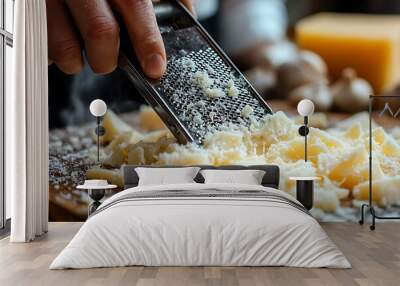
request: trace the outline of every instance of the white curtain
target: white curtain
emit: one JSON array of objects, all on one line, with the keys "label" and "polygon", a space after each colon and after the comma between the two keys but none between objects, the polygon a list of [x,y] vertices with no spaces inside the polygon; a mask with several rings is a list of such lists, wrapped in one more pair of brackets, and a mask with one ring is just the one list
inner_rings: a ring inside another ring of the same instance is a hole
[{"label": "white curtain", "polygon": [[15,2],[14,63],[13,81],[14,93],[6,99],[6,187],[11,190],[11,233],[10,242],[27,242],[32,240],[46,232],[48,227],[48,115],[47,34],[46,11],[45,0],[19,0]]}]

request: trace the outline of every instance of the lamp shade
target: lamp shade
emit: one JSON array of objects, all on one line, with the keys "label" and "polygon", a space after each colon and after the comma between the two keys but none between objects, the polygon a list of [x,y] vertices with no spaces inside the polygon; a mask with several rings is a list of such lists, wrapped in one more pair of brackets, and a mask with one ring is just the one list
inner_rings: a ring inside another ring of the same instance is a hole
[{"label": "lamp shade", "polygon": [[102,100],[100,99],[96,99],[92,101],[89,108],[92,115],[98,117],[104,116],[107,110],[107,106],[105,102]]},{"label": "lamp shade", "polygon": [[300,101],[297,106],[297,110],[300,115],[303,116],[303,117],[312,115],[314,111],[314,105],[312,101],[308,99],[304,99]]}]

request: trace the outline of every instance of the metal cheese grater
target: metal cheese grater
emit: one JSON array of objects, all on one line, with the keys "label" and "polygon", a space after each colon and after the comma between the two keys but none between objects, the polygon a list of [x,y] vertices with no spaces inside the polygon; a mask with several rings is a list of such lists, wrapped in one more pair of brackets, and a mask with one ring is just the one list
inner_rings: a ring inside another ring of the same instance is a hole
[{"label": "metal cheese grater", "polygon": [[[121,24],[121,43],[119,65],[126,73],[135,86],[146,100],[155,110],[180,143],[194,142],[201,145],[206,134],[219,129],[229,123],[249,126],[252,119],[260,120],[267,114],[271,114],[272,110],[243,76],[221,49],[198,22],[179,1],[169,0],[154,4],[154,8],[167,53],[167,70],[164,76],[159,80],[152,80],[145,76],[136,58],[125,28]],[[239,96],[229,96],[229,87],[239,92]]]}]

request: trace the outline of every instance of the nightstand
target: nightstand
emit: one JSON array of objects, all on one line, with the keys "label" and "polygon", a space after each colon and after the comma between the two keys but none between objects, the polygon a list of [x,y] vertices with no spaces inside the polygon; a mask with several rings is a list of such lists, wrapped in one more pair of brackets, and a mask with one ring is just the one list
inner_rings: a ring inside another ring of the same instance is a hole
[{"label": "nightstand", "polygon": [[309,210],[313,207],[314,195],[314,181],[322,179],[319,177],[291,177],[288,179],[296,181],[296,199],[308,210]]},{"label": "nightstand", "polygon": [[92,200],[88,208],[88,216],[90,216],[101,204],[100,200],[104,197],[106,191],[104,190],[117,188],[117,186],[115,185],[110,185],[104,180],[85,180],[85,181],[84,185],[78,185],[76,189],[80,189],[87,190],[89,196]]}]

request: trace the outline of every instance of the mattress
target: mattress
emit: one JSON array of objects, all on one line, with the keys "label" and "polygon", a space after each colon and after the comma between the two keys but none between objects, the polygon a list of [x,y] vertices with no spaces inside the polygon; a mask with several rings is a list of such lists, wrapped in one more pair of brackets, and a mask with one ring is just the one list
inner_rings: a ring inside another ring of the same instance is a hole
[{"label": "mattress", "polygon": [[318,223],[300,203],[285,193],[276,189],[254,185],[226,184],[185,184],[154,186],[140,186],[128,189],[106,200],[99,208],[84,224],[72,240],[50,265],[50,269],[112,267],[140,265],[149,266],[277,266],[351,268],[350,263],[327,235]]}]

